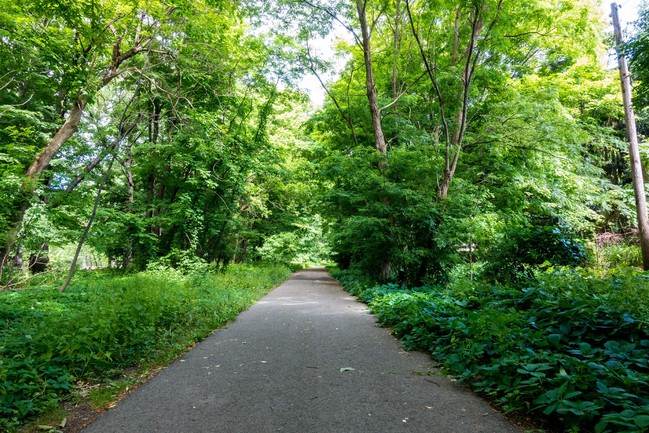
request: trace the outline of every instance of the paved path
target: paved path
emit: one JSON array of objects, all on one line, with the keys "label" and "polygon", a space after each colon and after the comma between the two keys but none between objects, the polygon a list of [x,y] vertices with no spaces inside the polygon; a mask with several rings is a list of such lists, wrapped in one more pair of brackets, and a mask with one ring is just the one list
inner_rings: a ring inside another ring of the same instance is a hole
[{"label": "paved path", "polygon": [[348,295],[323,270],[306,270],[298,273],[239,317],[236,322],[215,333],[86,428],[84,433],[213,433],[218,432],[239,433],[293,432],[297,433],[390,432],[421,432],[452,433],[489,432],[496,433],[521,432],[480,399],[442,376],[431,374],[434,366],[427,354],[403,351],[398,341],[385,329],[379,327],[363,305]]}]

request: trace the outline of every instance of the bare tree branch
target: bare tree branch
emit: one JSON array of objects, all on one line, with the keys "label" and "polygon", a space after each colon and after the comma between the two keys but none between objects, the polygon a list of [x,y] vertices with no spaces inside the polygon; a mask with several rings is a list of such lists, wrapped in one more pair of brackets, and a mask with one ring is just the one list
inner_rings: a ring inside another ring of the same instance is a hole
[{"label": "bare tree branch", "polygon": [[310,47],[307,40],[306,51],[306,56],[308,61],[307,68],[314,74],[321,86],[328,96],[332,101],[338,110],[341,116],[346,122],[349,125],[355,145],[358,145],[358,140],[357,138],[353,121],[350,115],[345,113],[341,106],[336,98],[326,85],[317,71],[314,64],[313,59],[310,52]]}]

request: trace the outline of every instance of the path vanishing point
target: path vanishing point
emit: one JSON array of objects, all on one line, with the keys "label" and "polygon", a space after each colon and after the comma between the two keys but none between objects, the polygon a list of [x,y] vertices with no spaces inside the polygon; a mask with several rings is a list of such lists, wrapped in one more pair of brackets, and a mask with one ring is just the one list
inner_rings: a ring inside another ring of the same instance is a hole
[{"label": "path vanishing point", "polygon": [[449,433],[489,432],[494,433],[522,432],[469,390],[434,372],[434,364],[427,354],[405,351],[387,329],[379,327],[365,306],[346,293],[323,269],[299,271],[226,327],[217,331],[119,403],[82,432],[87,433],[261,433],[272,432],[317,433],[321,432],[342,433],[416,432]]}]

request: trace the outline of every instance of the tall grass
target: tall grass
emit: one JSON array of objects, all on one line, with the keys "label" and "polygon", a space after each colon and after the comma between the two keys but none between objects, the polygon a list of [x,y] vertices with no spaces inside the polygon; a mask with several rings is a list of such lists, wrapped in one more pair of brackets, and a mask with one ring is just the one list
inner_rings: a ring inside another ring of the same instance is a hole
[{"label": "tall grass", "polygon": [[186,275],[173,270],[160,269],[124,276],[100,272],[82,273],[62,295],[54,286],[35,287],[22,291],[0,293],[0,430],[7,430],[57,405],[62,397],[71,392],[76,380],[97,380],[109,377],[124,368],[141,365],[165,352],[172,352],[203,338],[215,329],[231,320],[287,277],[290,273],[285,267],[256,267],[239,265],[232,266],[225,272],[196,272]]}]

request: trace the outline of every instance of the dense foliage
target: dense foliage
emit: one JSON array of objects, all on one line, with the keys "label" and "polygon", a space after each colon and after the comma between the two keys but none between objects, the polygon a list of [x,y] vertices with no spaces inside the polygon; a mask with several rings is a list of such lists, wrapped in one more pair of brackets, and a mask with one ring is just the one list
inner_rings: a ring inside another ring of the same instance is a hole
[{"label": "dense foliage", "polygon": [[[444,282],[457,265],[487,265],[486,274],[514,282],[542,264],[579,265],[586,259],[583,240],[608,232],[625,234],[634,227],[634,213],[621,126],[622,113],[614,71],[603,70],[600,59],[604,52],[601,23],[594,0],[573,0],[556,7],[540,0],[522,4],[500,0],[423,2],[416,0],[313,3],[295,0],[272,2],[196,2],[115,0],[107,3],[80,2],[73,5],[26,0],[3,5],[0,62],[8,72],[0,80],[0,152],[1,244],[0,278],[6,286],[19,285],[22,269],[42,270],[50,250],[74,243],[90,244],[114,267],[141,269],[162,258],[171,264],[188,255],[218,264],[260,259],[296,264],[325,260],[328,252],[319,233],[326,232],[338,266],[358,268],[375,278],[417,285],[427,281]],[[343,64],[340,76],[327,83],[324,74],[330,65],[313,46],[313,38],[327,34],[336,23],[349,36],[335,45]],[[320,78],[328,97],[322,109],[310,116],[304,96],[293,90],[297,75],[307,72]]]},{"label": "dense foliage", "polygon": [[113,275],[92,273],[78,278],[63,295],[51,286],[34,287],[26,291],[0,293],[0,427],[3,431],[58,404],[60,400],[72,391],[78,381],[100,381],[119,374],[123,368],[140,366],[154,358],[156,353],[174,348],[178,352],[208,335],[216,328],[228,322],[288,276],[288,270],[283,267],[255,267],[240,265],[230,267],[226,273],[217,273],[203,266],[184,274],[170,270],[155,270],[119,277]]},{"label": "dense foliage", "polygon": [[649,70],[649,54],[648,46],[649,40],[648,36],[649,28],[649,9],[645,5],[639,12],[639,17],[635,24],[635,32],[625,46],[626,53],[630,58],[630,69],[635,80],[634,106],[645,109],[649,106],[649,91],[647,86]]},{"label": "dense foliage", "polygon": [[[516,281],[530,275],[534,268],[547,262],[556,265],[582,265],[588,259],[585,242],[603,232],[627,233],[633,225],[633,205],[621,127],[622,114],[614,71],[603,70],[597,55],[603,51],[596,4],[588,1],[565,2],[560,11],[544,2],[442,2],[395,1],[389,2],[366,2],[366,13],[372,20],[373,76],[388,150],[376,152],[365,91],[369,85],[360,71],[367,48],[360,44],[357,18],[351,10],[321,7],[345,22],[355,34],[356,44],[339,44],[348,60],[340,78],[328,87],[330,99],[308,124],[308,131],[317,144],[309,151],[322,185],[320,211],[331,224],[331,240],[335,261],[342,268],[359,269],[375,279],[418,285],[446,281],[457,266],[486,266],[485,274],[499,281]],[[319,15],[308,15],[306,30]],[[534,15],[534,30],[524,31]]]},{"label": "dense foliage", "polygon": [[[140,362],[155,348],[150,343],[172,329],[201,334],[221,321],[210,313],[206,323],[193,321],[228,293],[235,306],[250,302],[229,291],[211,291],[215,276],[198,277],[197,271],[261,261],[296,267],[331,261],[367,286],[384,285],[361,293],[380,317],[414,346],[430,350],[453,372],[507,407],[558,418],[565,428],[606,430],[646,429],[647,396],[639,381],[647,379],[645,274],[613,268],[639,265],[634,207],[617,73],[603,66],[607,40],[597,0],[544,1],[476,0],[292,0],[231,2],[220,0],[108,0],[104,1],[0,0],[0,286],[13,293],[2,293],[3,334],[0,343],[0,409],[11,425],[37,412],[71,388],[73,379]],[[640,132],[646,133],[649,14],[643,11],[627,51],[636,80]],[[51,285],[63,281],[61,269],[80,267],[79,252],[93,258],[83,265],[144,274],[73,278],[67,294],[57,295]],[[326,93],[325,105],[316,110],[297,86],[303,75],[315,77]],[[327,57],[317,45],[334,32],[334,57]]]},{"label": "dense foliage", "polygon": [[0,198],[3,204],[0,210],[0,279],[5,285],[20,284],[19,271],[38,262],[46,264],[50,249],[83,242],[107,257],[113,267],[145,269],[148,263],[167,256],[172,261],[183,254],[220,264],[258,258],[255,248],[263,246],[264,235],[290,230],[309,216],[303,207],[300,188],[292,188],[304,175],[296,170],[301,164],[295,148],[301,146],[296,127],[285,115],[305,106],[305,97],[282,85],[291,79],[277,64],[278,47],[247,31],[244,10],[226,2],[140,1],[80,2],[70,3],[24,1],[0,3],[0,69],[7,72],[0,77]]}]

